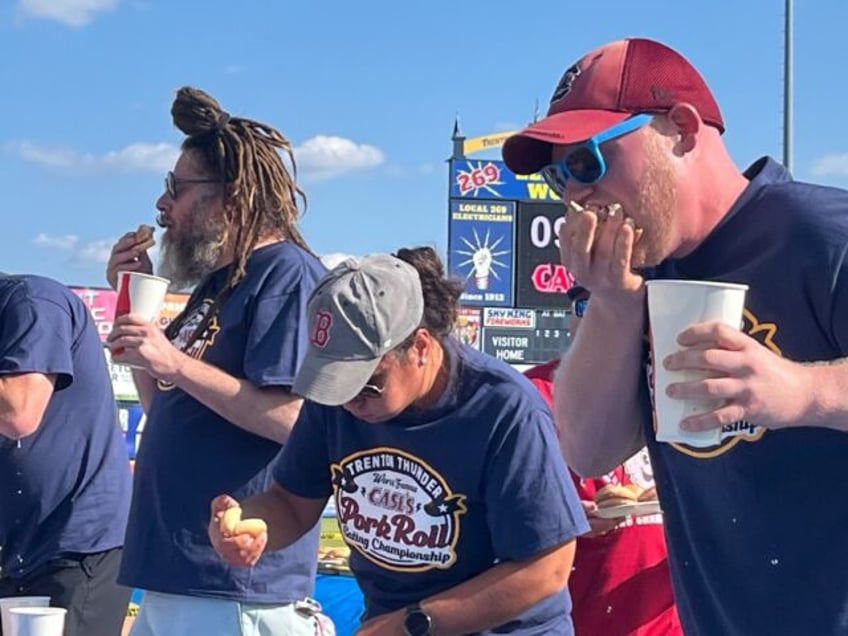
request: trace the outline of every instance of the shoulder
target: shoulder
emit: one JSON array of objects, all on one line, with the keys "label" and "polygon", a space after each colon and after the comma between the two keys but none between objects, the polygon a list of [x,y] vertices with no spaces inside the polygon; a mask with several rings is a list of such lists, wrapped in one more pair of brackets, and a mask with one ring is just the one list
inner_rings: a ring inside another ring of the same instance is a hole
[{"label": "shoulder", "polygon": [[243,284],[262,290],[263,294],[272,295],[290,293],[299,290],[308,292],[312,290],[326,273],[326,269],[317,257],[289,241],[282,241],[259,248],[251,257]]},{"label": "shoulder", "polygon": [[44,302],[66,306],[84,306],[82,300],[67,286],[53,279],[35,275],[21,275],[17,276],[0,276],[0,298],[4,304],[11,300],[18,302],[26,301],[34,304]]},{"label": "shoulder", "polygon": [[452,347],[459,357],[460,363],[460,398],[467,403],[474,401],[486,406],[499,409],[514,414],[538,411],[546,419],[550,418],[548,407],[541,395],[530,379],[506,363],[484,354],[466,345],[457,344]]}]

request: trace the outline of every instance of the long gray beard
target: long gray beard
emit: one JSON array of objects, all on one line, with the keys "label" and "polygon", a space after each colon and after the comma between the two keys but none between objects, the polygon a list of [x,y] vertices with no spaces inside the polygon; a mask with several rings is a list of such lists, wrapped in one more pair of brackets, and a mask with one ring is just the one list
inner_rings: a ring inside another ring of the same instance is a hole
[{"label": "long gray beard", "polygon": [[207,239],[202,240],[182,241],[175,243],[166,240],[162,242],[158,271],[159,275],[171,281],[169,288],[172,293],[191,289],[216,269],[223,247],[218,240]]}]

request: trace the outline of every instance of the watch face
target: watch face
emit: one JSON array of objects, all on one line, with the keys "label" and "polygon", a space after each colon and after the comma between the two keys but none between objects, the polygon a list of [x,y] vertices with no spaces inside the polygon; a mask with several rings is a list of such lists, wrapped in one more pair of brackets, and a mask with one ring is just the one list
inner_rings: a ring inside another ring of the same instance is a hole
[{"label": "watch face", "polygon": [[416,610],[409,613],[406,617],[404,625],[408,636],[426,636],[429,634],[430,624],[430,618],[426,614],[419,610]]}]

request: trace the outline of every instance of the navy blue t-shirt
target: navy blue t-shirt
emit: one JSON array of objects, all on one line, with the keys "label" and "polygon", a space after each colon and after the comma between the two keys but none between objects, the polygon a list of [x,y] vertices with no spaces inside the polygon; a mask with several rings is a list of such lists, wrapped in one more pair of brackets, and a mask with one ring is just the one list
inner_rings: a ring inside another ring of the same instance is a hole
[{"label": "navy blue t-shirt", "polygon": [[[319,530],[318,526],[288,549],[265,554],[254,568],[231,568],[213,551],[207,533],[210,501],[223,492],[241,501],[266,489],[272,483],[269,465],[281,449],[280,444],[237,427],[177,387],[160,382],[157,386],[137,455],[133,502],[119,581],[127,585],[165,593],[233,599],[259,603],[290,602],[311,594],[316,571]],[[308,297],[325,270],[318,259],[287,240],[256,249],[248,261],[246,274],[188,350],[189,354],[238,378],[246,378],[258,387],[291,386],[308,341],[304,318]],[[211,275],[190,297],[185,318],[173,341],[181,350],[208,313],[211,305],[226,281],[228,271],[225,267]]]},{"label": "navy blue t-shirt", "polygon": [[[741,421],[723,429],[720,445],[705,449],[656,442],[650,426],[646,432],[663,509],[677,603],[687,636],[803,634],[822,636],[848,633],[848,506],[838,494],[848,459],[848,434],[824,428],[794,428],[771,431]],[[713,280],[748,284],[743,330],[777,354],[794,361],[836,360],[848,355],[848,191],[794,182],[775,161],[762,159],[748,170],[750,185],[722,223],[695,252],[682,259],[664,263],[651,277]]]},{"label": "navy blue t-shirt", "polygon": [[[589,530],[586,518],[560,453],[550,412],[533,384],[506,364],[459,344],[447,348],[452,364],[452,381],[436,408],[421,412],[412,408],[384,424],[361,421],[342,408],[307,403],[273,473],[276,480],[292,494],[320,500],[333,495],[342,534],[353,550],[349,562],[366,599],[366,619],[392,611],[457,585],[493,567],[499,561],[520,561],[570,540]],[[488,633],[572,635],[569,593],[565,590],[541,601],[514,621]]]},{"label": "navy blue t-shirt", "polygon": [[34,433],[17,442],[0,435],[0,576],[16,578],[29,574],[48,561],[66,555],[95,553],[121,546],[123,542],[131,491],[128,457],[117,419],[117,411],[104,352],[93,319],[82,301],[70,289],[53,280],[35,276],[0,276],[0,375],[24,373],[56,374],[56,384],[40,425]]}]

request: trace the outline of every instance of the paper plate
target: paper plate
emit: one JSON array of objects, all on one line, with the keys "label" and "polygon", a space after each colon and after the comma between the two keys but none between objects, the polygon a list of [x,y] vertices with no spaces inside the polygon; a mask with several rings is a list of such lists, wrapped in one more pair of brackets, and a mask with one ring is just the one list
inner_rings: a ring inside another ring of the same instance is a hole
[{"label": "paper plate", "polygon": [[644,502],[637,502],[633,504],[628,504],[603,508],[599,508],[591,513],[595,517],[606,519],[611,519],[620,518],[628,516],[639,516],[655,514],[662,512],[658,501],[648,501]]}]

